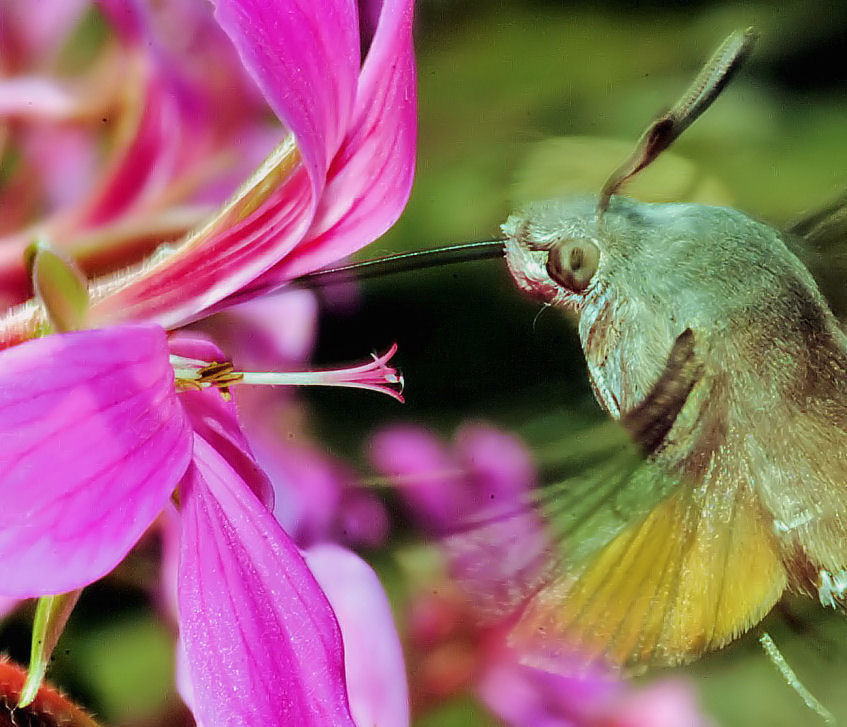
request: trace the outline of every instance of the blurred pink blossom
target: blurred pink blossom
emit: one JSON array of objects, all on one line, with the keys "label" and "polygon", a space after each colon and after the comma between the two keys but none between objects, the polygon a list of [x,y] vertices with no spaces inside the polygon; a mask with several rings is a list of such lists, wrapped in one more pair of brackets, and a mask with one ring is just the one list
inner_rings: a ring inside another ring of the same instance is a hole
[{"label": "blurred pink blossom", "polygon": [[413,517],[422,526],[438,536],[446,554],[451,574],[475,602],[481,617],[498,623],[513,614],[526,598],[544,583],[550,566],[550,545],[541,517],[531,506],[531,493],[535,483],[535,470],[528,453],[516,437],[483,424],[472,424],[459,429],[452,452],[435,436],[421,427],[399,426],[378,433],[371,442],[370,455],[376,468],[391,478]]}]

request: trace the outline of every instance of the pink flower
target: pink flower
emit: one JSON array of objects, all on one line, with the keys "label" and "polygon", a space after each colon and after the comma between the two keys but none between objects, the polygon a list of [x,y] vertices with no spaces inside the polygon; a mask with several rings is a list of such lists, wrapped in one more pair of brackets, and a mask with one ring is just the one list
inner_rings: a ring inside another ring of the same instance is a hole
[{"label": "pink flower", "polygon": [[451,574],[476,603],[479,617],[498,622],[510,616],[545,580],[548,574],[550,545],[541,517],[531,508],[530,494],[535,484],[535,470],[528,453],[516,438],[486,425],[466,425],[457,433],[454,451],[450,453],[436,436],[419,427],[399,426],[380,432],[372,441],[370,454],[376,468],[390,477],[418,523],[438,536],[446,555]]},{"label": "pink flower", "polygon": [[[249,0],[222,0],[216,4],[216,17],[272,108],[291,132],[252,176],[218,212],[142,266],[92,283],[89,325],[100,326],[128,322],[155,322],[171,329],[192,320],[251,283],[266,288],[350,254],[386,231],[398,217],[409,195],[413,176],[416,126],[414,64],[411,43],[412,0],[388,0],[382,4],[379,23],[361,70],[356,7],[347,0],[290,1],[274,4]],[[110,182],[111,196],[133,198],[154,153],[157,157],[174,142],[162,133],[162,116],[149,133],[139,126],[139,150],[119,181]],[[26,305],[0,327],[0,341],[8,345],[28,338],[46,322],[37,305]],[[20,269],[19,249],[13,260]],[[128,0],[118,7],[135,8]]]},{"label": "pink flower", "polygon": [[[161,262],[128,279],[92,306],[92,320],[97,323],[131,320],[157,321],[168,328],[191,319],[264,273],[279,283],[351,253],[387,230],[403,209],[411,187],[415,139],[414,70],[411,48],[411,2],[404,0],[385,1],[371,47],[359,74],[359,39],[354,6],[343,0],[291,2],[288,13],[263,1],[217,2],[216,16],[271,105],[292,133],[213,222],[177,245],[176,251]],[[300,21],[301,32],[278,32]],[[322,22],[309,25],[304,18],[317,13]]]},{"label": "pink flower", "polygon": [[639,690],[631,690],[617,675],[599,664],[586,664],[576,652],[545,661],[550,671],[527,664],[527,655],[508,643],[508,633],[521,604],[547,579],[551,547],[541,519],[530,506],[536,476],[528,453],[515,437],[480,423],[461,428],[451,451],[432,433],[416,426],[398,426],[376,435],[369,451],[377,469],[388,475],[420,524],[439,537],[453,582],[424,586],[410,610],[410,671],[416,691],[412,701],[421,710],[462,689],[471,689],[504,722],[515,727],[550,727],[679,725],[706,727],[709,723],[698,711],[692,688],[678,680],[666,680]]},{"label": "pink flower", "polygon": [[[177,244],[175,250],[121,276],[91,284],[86,330],[25,341],[50,323],[35,302],[10,313],[0,324],[0,336],[7,347],[0,360],[0,491],[8,508],[0,536],[0,594],[19,597],[59,593],[80,588],[110,571],[172,500],[180,510],[179,617],[195,715],[201,724],[353,724],[346,690],[342,639],[331,607],[299,551],[272,515],[271,487],[251,453],[231,405],[222,398],[237,381],[274,384],[322,383],[390,391],[400,380],[386,362],[392,352],[351,370],[262,374],[235,372],[218,349],[198,339],[168,340],[164,329],[194,318],[265,271],[279,281],[358,249],[391,225],[405,203],[412,179],[415,122],[410,0],[386,0],[361,75],[356,7],[345,0],[289,0],[275,4],[245,0],[219,0],[215,15],[270,103],[293,133],[215,218]],[[131,12],[120,22],[128,38],[136,37],[140,27],[133,3],[108,4]],[[130,175],[112,191],[129,200],[139,179]],[[155,135],[146,141],[154,154],[165,142]]]}]

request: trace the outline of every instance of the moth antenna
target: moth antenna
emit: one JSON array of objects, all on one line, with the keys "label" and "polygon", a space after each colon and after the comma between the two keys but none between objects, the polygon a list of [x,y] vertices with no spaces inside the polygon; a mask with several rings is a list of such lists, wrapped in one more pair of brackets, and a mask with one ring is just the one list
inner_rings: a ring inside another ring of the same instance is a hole
[{"label": "moth antenna", "polygon": [[728,37],[704,66],[686,92],[671,109],[652,122],[643,133],[634,151],[609,177],[602,189],[598,203],[598,218],[602,215],[608,207],[611,197],[636,174],[650,164],[682,134],[717,98],[740,66],[749,56],[759,35],[752,27],[743,31],[737,30]]},{"label": "moth antenna", "polygon": [[789,687],[800,696],[807,707],[821,717],[826,724],[835,726],[836,722],[833,714],[817,700],[799,679],[768,633],[763,631],[759,637],[760,644],[772,663],[780,673]]},{"label": "moth antenna", "polygon": [[352,276],[362,279],[465,262],[502,257],[505,253],[505,244],[503,239],[471,242],[415,251],[395,254],[316,271],[296,278],[288,282],[310,287],[323,286],[346,281]]}]

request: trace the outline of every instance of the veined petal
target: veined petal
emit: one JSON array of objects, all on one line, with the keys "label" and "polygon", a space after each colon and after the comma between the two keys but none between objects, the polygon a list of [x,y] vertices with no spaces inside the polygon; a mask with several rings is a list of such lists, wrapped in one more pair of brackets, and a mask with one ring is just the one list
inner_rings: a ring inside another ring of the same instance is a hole
[{"label": "veined petal", "polygon": [[97,227],[115,219],[143,201],[147,197],[160,191],[176,173],[179,164],[180,146],[186,143],[186,132],[184,120],[180,118],[179,100],[160,78],[150,76],[143,91],[144,96],[139,101],[137,126],[127,145],[117,149],[112,160],[97,189],[92,192],[85,207],[75,213],[74,225],[80,228]]},{"label": "veined petal", "polygon": [[181,393],[181,400],[191,422],[193,429],[215,448],[244,481],[266,508],[273,509],[274,503],[274,490],[267,476],[254,459],[251,449],[239,425],[234,404],[224,401],[219,391],[210,389],[203,391],[189,391]]},{"label": "veined petal", "polygon": [[160,512],[186,468],[192,452],[189,425],[176,396],[165,334],[161,328],[138,326],[55,335],[22,344],[0,354],[0,494],[5,511],[0,536],[0,594],[23,597],[66,592],[86,585],[113,569]]},{"label": "veined petal", "polygon": [[[150,261],[141,272],[131,272],[125,281],[115,280],[92,292],[93,298],[101,300],[93,304],[90,319],[102,324],[130,320],[155,322],[168,328],[176,327],[196,318],[198,313],[236,291],[282,257],[301,240],[311,219],[312,190],[308,178],[293,149],[281,144],[257,173],[208,225],[189,234],[172,255]],[[241,209],[241,203],[258,184],[278,184],[258,208],[249,212]]]},{"label": "veined petal", "polygon": [[342,640],[332,609],[294,544],[219,453],[203,439],[195,436],[194,460],[181,486],[183,532],[178,594],[182,636],[188,660],[194,706],[198,721],[206,725],[352,725],[345,687]]},{"label": "veined petal", "polygon": [[294,134],[312,182],[315,202],[321,196],[327,169],[346,132],[353,107],[360,61],[357,8],[354,0],[291,0],[276,3],[263,0],[215,0],[217,20],[237,49],[244,63],[273,109]]},{"label": "veined petal", "polygon": [[326,188],[319,204],[315,219],[303,242],[278,264],[260,278],[254,285],[283,281],[316,269],[354,252],[383,234],[397,220],[409,197],[414,173],[417,125],[416,112],[416,84],[412,34],[413,0],[387,0],[383,5],[376,33],[361,73],[354,114],[348,132],[329,170]]},{"label": "veined petal", "polygon": [[360,558],[350,551],[333,544],[323,544],[306,550],[304,555],[309,566],[328,597],[340,623],[344,644],[346,673],[351,709],[356,724],[360,727],[401,727],[409,724],[409,701],[405,667],[402,650],[388,599],[374,571]]}]

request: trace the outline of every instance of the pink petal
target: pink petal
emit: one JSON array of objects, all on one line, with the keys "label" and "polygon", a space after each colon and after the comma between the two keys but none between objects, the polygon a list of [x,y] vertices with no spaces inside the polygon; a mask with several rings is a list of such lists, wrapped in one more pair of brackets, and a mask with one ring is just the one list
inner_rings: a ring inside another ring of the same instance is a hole
[{"label": "pink petal", "polygon": [[466,478],[464,511],[454,533],[444,540],[452,574],[474,601],[481,617],[496,621],[511,614],[522,605],[527,597],[543,585],[551,575],[554,547],[540,514],[532,506],[532,492],[536,479],[534,466],[524,445],[514,436],[482,424],[464,426],[456,436],[456,447]]},{"label": "pink petal", "polygon": [[191,691],[198,720],[205,725],[352,725],[345,688],[342,639],[332,609],[296,547],[222,456],[200,437],[195,437],[194,461],[181,485],[183,523],[179,586],[179,605],[182,635],[189,664]]},{"label": "pink petal", "polygon": [[4,524],[0,532],[0,594],[24,597],[60,593],[84,586],[113,569],[160,512],[189,462],[192,441],[186,418],[176,396],[165,335],[161,328],[140,326],[55,335],[22,344],[0,353],[0,477],[0,497],[4,506]]},{"label": "pink petal", "polygon": [[124,42],[132,43],[140,41],[145,34],[145,30],[148,22],[147,9],[136,0],[97,0],[98,7]]},{"label": "pink petal", "polygon": [[362,70],[353,118],[346,137],[330,168],[326,188],[320,201],[315,219],[304,241],[277,265],[257,280],[255,285],[278,283],[316,269],[354,252],[383,234],[398,218],[408,199],[414,174],[417,121],[415,72],[412,34],[413,0],[387,0],[383,5],[375,37]]},{"label": "pink petal", "polygon": [[37,174],[43,187],[49,212],[70,207],[80,202],[91,186],[97,172],[97,155],[96,140],[85,130],[69,125],[38,124],[28,127],[21,140],[28,166]]},{"label": "pink petal", "polygon": [[86,206],[75,214],[74,224],[81,228],[96,227],[112,221],[148,197],[161,191],[175,176],[179,166],[181,147],[189,142],[180,113],[178,99],[160,78],[151,77],[146,87],[140,118],[131,141],[116,152],[97,189],[92,192]]},{"label": "pink petal", "polygon": [[23,603],[19,598],[0,596],[0,618],[4,618],[11,614],[17,607]]},{"label": "pink petal", "polygon": [[536,482],[535,468],[525,445],[515,436],[485,424],[476,423],[463,426],[456,434],[456,449],[473,479],[474,510],[505,500],[507,505],[514,505],[528,497]]},{"label": "pink petal", "polygon": [[48,65],[59,51],[63,39],[71,30],[86,9],[87,0],[39,0],[35,3],[31,0],[4,0],[2,7],[4,32],[15,37],[15,46],[19,45],[28,57],[24,62],[31,62]]},{"label": "pink petal", "polygon": [[176,627],[178,620],[178,600],[177,596],[178,578],[178,570],[180,551],[180,515],[172,501],[166,505],[157,521],[161,549],[160,574],[154,595],[156,605],[160,613],[168,622],[169,627]]},{"label": "pink petal", "polygon": [[465,427],[457,437],[457,456],[451,457],[439,440],[425,430],[413,427],[394,427],[378,434],[373,440],[370,454],[376,468],[392,478],[414,517],[441,537],[452,575],[472,599],[480,619],[494,622],[512,614],[528,596],[545,583],[550,574],[552,546],[540,515],[532,508],[531,490],[535,480],[534,468],[524,447],[516,438],[488,426],[478,424]]},{"label": "pink petal", "polygon": [[281,435],[268,429],[261,430],[256,420],[250,422],[251,441],[255,449],[257,458],[273,483],[275,498],[275,514],[282,527],[302,546],[327,538],[337,514],[345,481],[337,466],[322,452],[282,440]]},{"label": "pink petal", "polygon": [[312,181],[314,200],[319,198],[323,188],[326,172],[348,127],[356,91],[360,54],[356,3],[349,0],[290,0],[284,3],[274,3],[263,0],[215,0],[217,20],[232,41],[246,66],[273,109],[294,134]]},{"label": "pink petal", "polygon": [[[297,369],[307,360],[314,346],[317,331],[318,301],[313,291],[302,289],[292,289],[281,294],[259,298],[229,309],[217,315],[202,321],[201,328],[206,331],[228,351],[239,370],[281,370],[297,363]],[[267,401],[269,392],[263,391],[260,398]]]},{"label": "pink petal", "polygon": [[389,602],[377,576],[367,564],[352,552],[333,544],[312,547],[304,553],[307,563],[325,592],[338,618],[343,638],[348,691],[353,718],[359,727],[406,727],[410,721],[408,692],[403,654]]},{"label": "pink petal", "polygon": [[89,319],[101,324],[131,320],[154,321],[166,327],[176,327],[196,318],[197,314],[240,288],[279,259],[300,241],[311,218],[312,190],[307,176],[300,165],[275,189],[258,209],[244,219],[206,236],[202,235],[183,244],[179,251],[92,306]]}]

